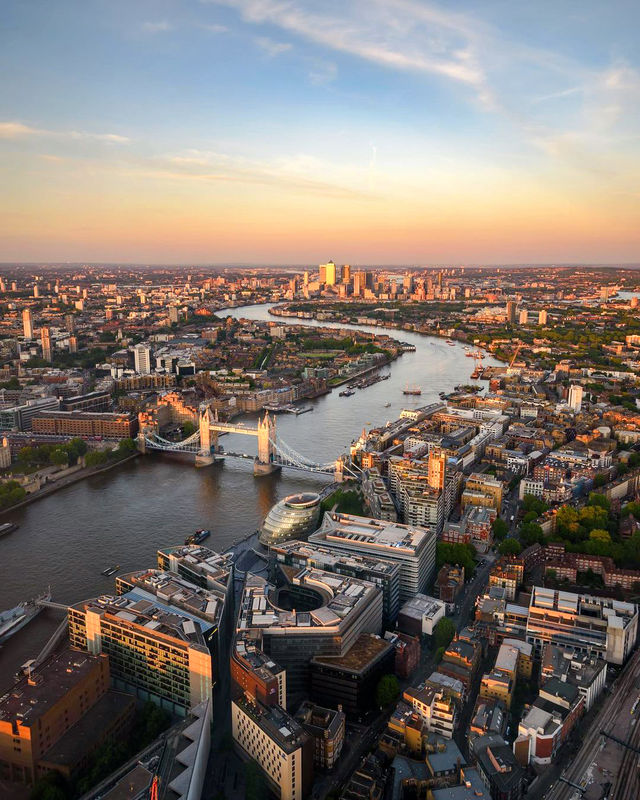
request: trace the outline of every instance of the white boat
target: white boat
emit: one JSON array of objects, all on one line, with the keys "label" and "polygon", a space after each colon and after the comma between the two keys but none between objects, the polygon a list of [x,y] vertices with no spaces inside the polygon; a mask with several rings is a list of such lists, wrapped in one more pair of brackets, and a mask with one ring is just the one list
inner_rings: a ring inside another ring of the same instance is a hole
[{"label": "white boat", "polygon": [[0,613],[0,643],[4,642],[18,631],[39,614],[42,608],[38,601],[47,601],[51,600],[51,594],[49,590],[47,593],[30,600],[24,602],[11,609]]}]

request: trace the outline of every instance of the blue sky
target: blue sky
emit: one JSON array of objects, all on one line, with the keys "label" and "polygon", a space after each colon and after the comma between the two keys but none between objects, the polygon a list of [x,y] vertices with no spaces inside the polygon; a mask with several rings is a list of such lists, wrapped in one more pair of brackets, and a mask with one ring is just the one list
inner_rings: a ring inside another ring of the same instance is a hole
[{"label": "blue sky", "polygon": [[640,90],[637,37],[640,5],[632,2],[452,2],[440,5],[416,0],[371,0],[360,2],[261,0],[163,0],[56,2],[4,0],[0,20],[0,178],[6,189],[0,194],[0,259],[85,260],[318,261],[327,246],[335,257],[358,262],[607,261],[637,261],[638,257]]}]

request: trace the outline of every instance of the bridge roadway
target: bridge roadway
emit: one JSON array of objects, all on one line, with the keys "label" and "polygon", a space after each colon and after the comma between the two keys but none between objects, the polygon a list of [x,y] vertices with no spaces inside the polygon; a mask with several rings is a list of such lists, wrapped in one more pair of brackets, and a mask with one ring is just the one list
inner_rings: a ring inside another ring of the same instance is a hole
[{"label": "bridge roadway", "polygon": [[[640,675],[640,649],[636,651],[614,683],[610,694],[589,728],[584,734],[582,746],[568,768],[564,772],[562,777],[572,784],[580,785],[584,793],[588,788],[587,778],[602,746],[602,730],[609,732],[613,727],[621,713],[621,707],[625,700],[634,695],[634,688]],[[626,750],[623,759],[622,767],[614,780],[613,790],[609,796],[610,800],[635,800],[639,795],[628,791],[637,792],[638,780],[637,770],[631,770],[637,759],[637,755],[632,751]],[[547,800],[575,800],[581,797],[581,792],[574,787],[562,781],[557,781],[546,795]],[[636,725],[632,734],[632,744],[637,745],[640,729],[640,725]]]},{"label": "bridge roadway", "polygon": [[67,611],[69,607],[68,604],[63,604],[55,602],[48,600],[38,599],[35,604],[43,607],[55,609],[60,610]]}]

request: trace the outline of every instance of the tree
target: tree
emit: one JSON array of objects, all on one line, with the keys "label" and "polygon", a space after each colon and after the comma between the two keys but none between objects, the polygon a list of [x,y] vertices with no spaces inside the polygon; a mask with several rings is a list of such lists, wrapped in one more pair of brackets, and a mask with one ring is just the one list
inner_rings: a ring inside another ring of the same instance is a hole
[{"label": "tree", "polygon": [[611,536],[608,531],[601,529],[594,529],[590,532],[589,537],[590,541],[598,541],[607,543],[611,543]]},{"label": "tree", "polygon": [[376,703],[380,708],[384,708],[396,700],[399,694],[400,690],[398,681],[395,675],[387,674],[382,677],[378,683],[375,695]]},{"label": "tree", "polygon": [[475,569],[475,550],[472,545],[460,543],[436,542],[436,567],[438,570],[445,564],[457,564],[463,566],[468,575]]},{"label": "tree", "polygon": [[522,501],[522,507],[525,512],[535,512],[538,517],[548,509],[548,504],[542,499],[530,494],[525,494]]},{"label": "tree", "polygon": [[436,649],[442,647],[446,648],[450,643],[456,634],[456,629],[454,624],[450,618],[446,617],[442,617],[438,622],[435,627],[433,635],[433,639]]},{"label": "tree", "polygon": [[182,428],[183,436],[188,437],[194,434],[196,430],[195,424],[188,420],[183,423]]},{"label": "tree", "polygon": [[87,467],[91,467],[100,466],[106,464],[108,458],[107,454],[103,451],[98,450],[89,452],[86,456],[85,461]]},{"label": "tree", "polygon": [[132,438],[128,437],[121,440],[118,444],[118,450],[120,454],[125,455],[129,455],[136,450],[136,443]]},{"label": "tree", "polygon": [[519,555],[522,550],[522,546],[518,540],[512,537],[508,537],[500,544],[498,548],[498,552],[502,555]]},{"label": "tree", "polygon": [[601,487],[607,484],[609,479],[607,473],[599,473],[595,476],[593,486],[597,488]]},{"label": "tree", "polygon": [[61,447],[58,447],[53,449],[50,455],[50,459],[52,463],[56,465],[63,466],[68,464],[69,456],[67,452]]},{"label": "tree", "polygon": [[505,521],[501,517],[497,517],[492,524],[492,531],[494,539],[500,541],[504,539],[508,535],[509,531],[509,527]]},{"label": "tree", "polygon": [[594,492],[590,492],[588,502],[588,506],[594,506],[602,508],[609,512],[611,505],[610,501],[605,495],[598,493]]},{"label": "tree", "polygon": [[520,530],[520,539],[524,547],[527,547],[535,543],[544,543],[544,535],[541,526],[533,522],[526,522],[521,525]]}]

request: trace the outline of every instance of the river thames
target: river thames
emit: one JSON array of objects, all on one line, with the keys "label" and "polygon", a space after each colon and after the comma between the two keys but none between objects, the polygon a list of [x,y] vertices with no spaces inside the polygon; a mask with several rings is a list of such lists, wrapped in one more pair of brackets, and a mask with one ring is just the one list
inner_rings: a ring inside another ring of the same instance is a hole
[{"label": "river thames", "polygon": [[[233,459],[202,469],[154,453],[80,482],[4,517],[20,524],[18,530],[0,539],[0,609],[6,609],[51,587],[54,600],[67,604],[114,590],[114,579],[99,575],[107,566],[119,564],[121,572],[155,566],[157,548],[180,543],[197,528],[209,528],[212,534],[205,545],[219,551],[258,528],[272,505],[279,499],[296,491],[318,489],[331,479],[293,471],[256,478],[252,474],[252,462]],[[358,391],[350,398],[339,397],[338,390],[311,401],[314,411],[300,415],[282,414],[277,417],[278,438],[317,463],[329,462],[346,449],[362,430],[396,419],[403,408],[423,406],[438,399],[439,392],[450,392],[456,384],[467,383],[474,364],[460,344],[448,345],[445,340],[388,328],[389,335],[417,346],[415,352],[408,352],[381,371],[390,373],[390,379]],[[0,688],[4,687],[18,665],[35,655],[62,617],[56,612],[44,611],[39,618],[15,635],[0,652]],[[327,327],[331,324],[269,316],[267,304],[220,311],[220,316]],[[256,445],[254,437],[226,436],[220,441],[226,449],[254,454]],[[418,397],[404,396],[402,390],[406,384],[420,384],[423,394]],[[355,325],[349,327],[380,333],[381,328]],[[487,356],[485,365],[499,363]],[[248,425],[256,418],[246,417]]]}]

